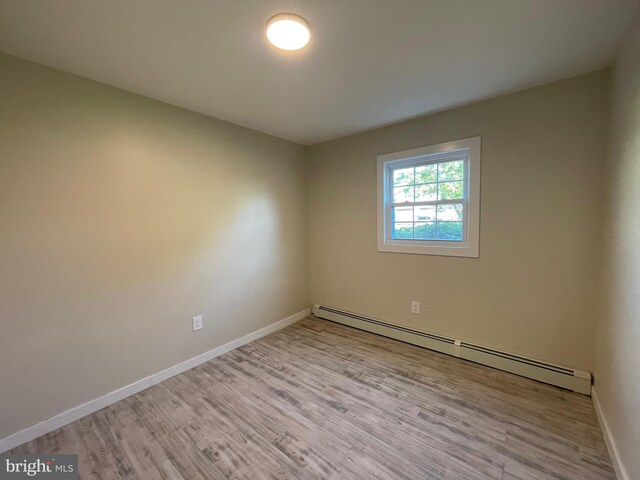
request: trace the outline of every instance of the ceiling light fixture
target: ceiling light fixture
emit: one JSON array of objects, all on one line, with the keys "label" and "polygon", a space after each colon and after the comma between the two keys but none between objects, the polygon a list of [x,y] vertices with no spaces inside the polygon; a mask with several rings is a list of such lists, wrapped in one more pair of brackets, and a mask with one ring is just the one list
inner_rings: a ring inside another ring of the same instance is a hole
[{"label": "ceiling light fixture", "polygon": [[283,13],[274,16],[269,19],[266,24],[266,34],[269,41],[275,46],[280,49],[289,51],[298,50],[307,45],[310,39],[310,27],[307,21],[301,17],[294,14]]}]

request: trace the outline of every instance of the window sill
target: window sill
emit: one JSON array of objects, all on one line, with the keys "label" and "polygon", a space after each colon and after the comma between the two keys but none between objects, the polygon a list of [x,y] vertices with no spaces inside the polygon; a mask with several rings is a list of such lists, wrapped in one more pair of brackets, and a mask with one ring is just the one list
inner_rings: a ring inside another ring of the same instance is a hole
[{"label": "window sill", "polygon": [[477,246],[469,245],[469,242],[429,242],[426,244],[422,242],[397,240],[390,240],[386,242],[378,244],[378,252],[413,254],[443,256],[451,256],[473,258],[479,258],[479,250]]}]

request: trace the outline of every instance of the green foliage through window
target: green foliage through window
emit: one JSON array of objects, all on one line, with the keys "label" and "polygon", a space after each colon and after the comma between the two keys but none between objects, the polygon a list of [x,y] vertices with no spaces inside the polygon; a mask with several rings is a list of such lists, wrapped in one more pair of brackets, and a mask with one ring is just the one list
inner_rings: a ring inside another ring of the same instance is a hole
[{"label": "green foliage through window", "polygon": [[[463,241],[465,161],[456,159],[414,167],[404,167],[393,170],[393,201],[395,205],[392,209],[392,239],[401,239]],[[412,205],[418,202],[433,202],[426,205]],[[459,199],[461,202],[451,202]]]}]

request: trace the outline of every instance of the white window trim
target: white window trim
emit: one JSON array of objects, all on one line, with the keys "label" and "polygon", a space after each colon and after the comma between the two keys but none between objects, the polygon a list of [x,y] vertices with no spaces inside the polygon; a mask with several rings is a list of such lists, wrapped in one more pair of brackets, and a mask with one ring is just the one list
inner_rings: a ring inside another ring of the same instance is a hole
[{"label": "white window trim", "polygon": [[[378,251],[400,253],[468,257],[479,258],[480,197],[481,137],[479,136],[429,146],[377,156],[378,196]],[[437,159],[439,154],[454,154],[458,152],[468,156],[468,162],[469,173],[465,187],[467,195],[465,195],[467,218],[464,223],[465,229],[465,241],[459,242],[391,239],[390,234],[390,229],[387,223],[390,213],[386,211],[390,208],[386,198],[389,167],[396,167],[404,163],[413,164],[421,160],[428,161]]]}]

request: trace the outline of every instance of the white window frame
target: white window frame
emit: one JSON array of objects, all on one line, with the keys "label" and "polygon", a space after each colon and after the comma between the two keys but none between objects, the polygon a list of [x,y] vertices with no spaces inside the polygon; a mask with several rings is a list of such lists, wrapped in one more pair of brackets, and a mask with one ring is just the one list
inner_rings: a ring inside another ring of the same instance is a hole
[{"label": "white window frame", "polygon": [[[377,156],[378,196],[378,251],[386,252],[467,257],[479,258],[480,196],[481,137],[477,136],[449,142]],[[391,239],[391,212],[392,178],[390,171],[401,166],[413,166],[441,162],[448,157],[466,157],[464,195],[463,241],[422,240],[412,239]]]}]

